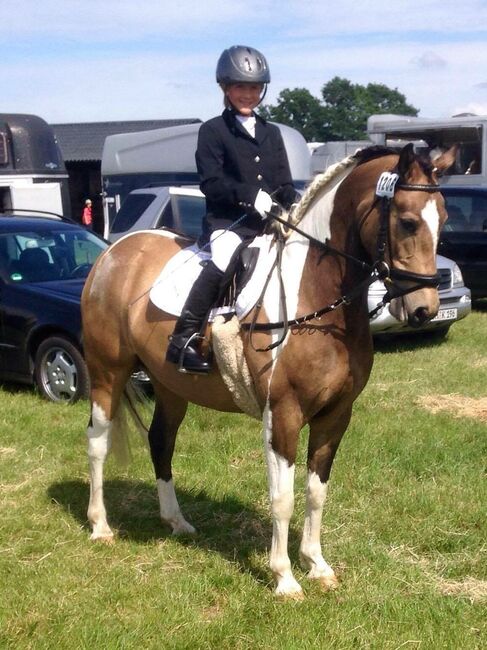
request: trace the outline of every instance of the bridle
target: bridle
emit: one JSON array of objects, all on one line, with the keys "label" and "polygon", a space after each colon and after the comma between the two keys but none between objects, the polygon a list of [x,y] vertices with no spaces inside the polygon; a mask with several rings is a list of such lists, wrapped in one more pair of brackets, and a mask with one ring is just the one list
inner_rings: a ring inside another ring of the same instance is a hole
[{"label": "bridle", "polygon": [[[374,209],[380,204],[380,212],[376,260],[371,264],[337,249],[313,237],[295,225],[283,219],[274,211],[270,213],[270,217],[287,228],[300,234],[319,247],[326,253],[331,253],[355,263],[368,274],[366,278],[352,289],[349,293],[340,297],[335,301],[315,311],[293,319],[287,319],[286,302],[281,274],[280,263],[284,242],[282,236],[277,239],[278,253],[274,264],[255,307],[253,318],[250,323],[242,323],[241,328],[250,330],[250,339],[254,331],[268,331],[274,329],[284,329],[278,340],[264,348],[253,348],[257,351],[269,351],[282,343],[287,335],[289,328],[299,327],[307,324],[313,320],[320,320],[323,315],[349,304],[376,280],[381,280],[386,285],[386,292],[383,298],[368,317],[372,317],[394,298],[401,297],[424,287],[438,288],[440,277],[438,273],[430,275],[411,272],[394,267],[392,254],[390,254],[391,264],[386,263],[386,252],[390,244],[390,220],[391,208],[395,193],[398,189],[408,191],[418,191],[430,193],[437,193],[440,187],[437,183],[425,184],[414,184],[399,181],[399,173],[393,172],[382,172],[377,184],[374,201],[361,220],[358,227],[360,231]],[[263,304],[264,297],[273,269],[277,269],[281,291],[280,300],[284,315],[283,320],[269,323],[256,323],[257,319]],[[397,286],[397,282],[411,283],[408,288]]]},{"label": "bridle", "polygon": [[[421,274],[395,268],[392,253],[390,255],[390,265],[385,261],[386,252],[388,245],[390,250],[390,221],[391,207],[395,192],[399,189],[407,191],[418,191],[430,193],[435,193],[439,191],[439,185],[434,183],[428,184],[412,184],[399,181],[399,175],[395,172],[383,172],[378,180],[376,191],[376,197],[371,208],[362,219],[358,227],[360,231],[373,208],[380,202],[380,217],[377,244],[377,257],[373,266],[377,273],[378,279],[382,280],[386,286],[387,291],[382,304],[386,304],[393,298],[400,297],[424,287],[438,287],[440,280],[440,274]],[[408,282],[412,283],[410,287],[406,289],[400,287],[394,282]]]}]

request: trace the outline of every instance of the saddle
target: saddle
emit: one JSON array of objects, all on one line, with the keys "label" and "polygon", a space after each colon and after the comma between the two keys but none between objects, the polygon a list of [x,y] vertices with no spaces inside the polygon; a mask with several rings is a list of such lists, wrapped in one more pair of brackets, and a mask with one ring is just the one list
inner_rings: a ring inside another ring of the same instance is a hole
[{"label": "saddle", "polygon": [[[273,235],[263,235],[241,244],[236,250],[223,277],[217,300],[209,318],[211,323],[218,314],[236,314],[239,319],[245,317],[256,304],[276,259],[276,249],[273,243]],[[154,283],[149,294],[151,302],[166,313],[179,316],[191,288],[203,267],[210,259],[211,255],[194,244],[181,250],[170,260]]]}]

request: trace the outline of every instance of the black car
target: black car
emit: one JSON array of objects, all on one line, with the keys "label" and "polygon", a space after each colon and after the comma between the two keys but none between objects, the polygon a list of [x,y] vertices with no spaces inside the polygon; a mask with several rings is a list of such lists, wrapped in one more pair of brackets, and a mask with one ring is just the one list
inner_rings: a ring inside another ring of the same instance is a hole
[{"label": "black car", "polygon": [[0,214],[0,381],[14,381],[26,383],[35,383],[43,396],[54,401],[74,401],[88,395],[89,381],[86,365],[82,354],[80,300],[86,278],[95,260],[108,244],[95,234],[74,223],[64,219],[33,216],[13,216]]},{"label": "black car", "polygon": [[487,297],[487,188],[476,186],[453,186],[445,185],[441,190],[444,197],[448,214],[448,219],[440,236],[439,253],[454,260],[460,267],[466,286],[470,288],[473,300]]}]

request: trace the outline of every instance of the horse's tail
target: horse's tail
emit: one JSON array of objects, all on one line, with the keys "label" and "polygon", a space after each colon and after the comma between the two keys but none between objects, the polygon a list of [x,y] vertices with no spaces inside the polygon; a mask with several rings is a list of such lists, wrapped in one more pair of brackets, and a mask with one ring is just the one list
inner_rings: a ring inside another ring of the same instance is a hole
[{"label": "horse's tail", "polygon": [[148,439],[148,429],[143,420],[140,411],[137,407],[137,402],[142,403],[144,400],[144,395],[142,391],[137,389],[130,380],[126,386],[118,409],[112,421],[111,436],[111,448],[118,463],[126,467],[129,463],[131,459],[130,436],[129,438],[130,427],[127,418],[127,412],[130,414],[132,422],[146,445],[149,446]]}]

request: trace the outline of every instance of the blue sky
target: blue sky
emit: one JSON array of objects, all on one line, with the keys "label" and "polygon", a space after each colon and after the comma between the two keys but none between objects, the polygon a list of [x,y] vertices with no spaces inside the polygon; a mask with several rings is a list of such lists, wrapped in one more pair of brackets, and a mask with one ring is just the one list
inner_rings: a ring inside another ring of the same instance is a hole
[{"label": "blue sky", "polygon": [[361,0],[319,1],[251,0],[230,3],[223,0],[63,0],[1,0],[2,20],[2,89],[0,111],[35,113],[52,123],[149,119],[192,118],[208,119],[222,110],[222,99],[214,78],[216,61],[222,49],[234,44],[252,45],[262,51],[269,61],[272,80],[265,102],[274,103],[281,89],[303,87],[320,97],[320,88],[336,74],[359,84],[383,83],[402,92],[424,117],[443,117],[466,111],[487,115],[487,2],[483,0]]}]

